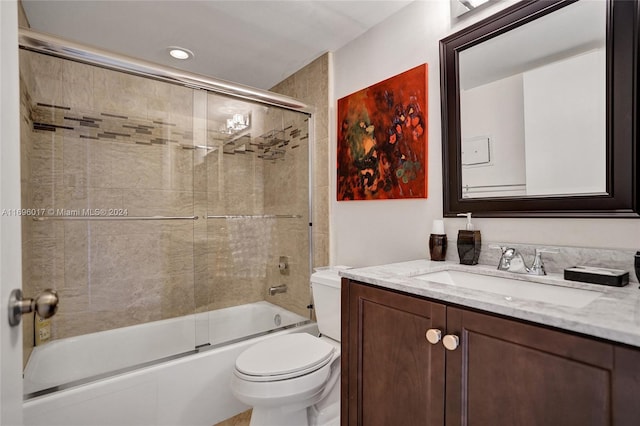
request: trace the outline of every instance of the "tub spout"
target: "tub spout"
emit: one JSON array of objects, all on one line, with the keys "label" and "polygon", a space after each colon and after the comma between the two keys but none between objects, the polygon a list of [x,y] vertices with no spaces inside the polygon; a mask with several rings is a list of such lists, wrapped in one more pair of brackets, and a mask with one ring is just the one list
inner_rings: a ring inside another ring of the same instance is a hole
[{"label": "tub spout", "polygon": [[287,291],[287,287],[286,284],[282,284],[284,285],[274,286],[270,287],[268,291],[269,291],[269,295],[274,296],[275,294],[284,293]]}]

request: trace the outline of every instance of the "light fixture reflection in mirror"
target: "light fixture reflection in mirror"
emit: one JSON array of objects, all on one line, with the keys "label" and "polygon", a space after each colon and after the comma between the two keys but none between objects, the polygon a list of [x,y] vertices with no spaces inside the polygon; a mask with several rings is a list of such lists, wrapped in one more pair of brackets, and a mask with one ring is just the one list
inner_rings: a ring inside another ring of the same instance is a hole
[{"label": "light fixture reflection in mirror", "polygon": [[456,18],[462,15],[490,2],[496,0],[450,0],[451,15]]}]

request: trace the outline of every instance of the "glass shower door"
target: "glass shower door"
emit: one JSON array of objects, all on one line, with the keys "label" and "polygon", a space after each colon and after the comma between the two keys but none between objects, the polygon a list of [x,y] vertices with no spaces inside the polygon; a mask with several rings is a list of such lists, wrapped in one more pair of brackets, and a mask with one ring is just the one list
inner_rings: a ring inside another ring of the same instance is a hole
[{"label": "glass shower door", "polygon": [[208,313],[208,328],[210,344],[214,346],[276,330],[308,320],[310,299],[309,284],[310,228],[309,211],[309,115],[210,93],[207,97],[207,151],[200,163],[206,179],[200,181],[204,186],[195,193],[203,196],[202,202],[207,219],[205,232],[206,272],[196,281],[197,311]]},{"label": "glass shower door", "polygon": [[21,132],[22,205],[38,214],[22,217],[24,294],[37,294],[46,288],[54,288],[61,298],[57,316],[43,321],[32,315],[24,317],[25,393],[31,397],[292,326],[309,320],[311,251],[309,114],[102,68],[22,49],[20,58],[22,127]]},{"label": "glass shower door", "polygon": [[25,393],[32,394],[77,383],[106,374],[193,351],[195,346],[194,256],[196,221],[194,198],[194,161],[199,143],[194,116],[198,94],[192,89],[23,50],[20,57],[22,130],[22,205],[39,213],[23,217],[23,280],[26,294],[36,294],[47,287],[57,289],[61,299],[57,316],[45,321],[31,315],[24,318]]}]

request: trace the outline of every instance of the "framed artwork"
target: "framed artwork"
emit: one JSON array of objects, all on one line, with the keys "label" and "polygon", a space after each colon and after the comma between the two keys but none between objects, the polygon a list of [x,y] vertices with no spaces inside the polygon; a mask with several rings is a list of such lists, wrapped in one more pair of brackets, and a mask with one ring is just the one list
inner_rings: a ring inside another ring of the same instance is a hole
[{"label": "framed artwork", "polygon": [[347,96],[338,100],[337,171],[337,201],[358,200],[427,198],[427,94],[428,64],[423,64]]}]

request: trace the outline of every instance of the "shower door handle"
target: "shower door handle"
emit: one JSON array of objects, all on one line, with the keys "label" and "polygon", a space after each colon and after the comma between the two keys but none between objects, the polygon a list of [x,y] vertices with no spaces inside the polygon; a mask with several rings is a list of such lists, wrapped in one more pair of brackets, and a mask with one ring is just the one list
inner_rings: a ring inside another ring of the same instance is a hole
[{"label": "shower door handle", "polygon": [[9,317],[9,325],[16,326],[20,323],[22,314],[36,312],[41,318],[46,319],[52,317],[57,311],[59,299],[57,292],[51,289],[47,289],[43,291],[34,299],[23,299],[23,295],[21,289],[14,289],[11,293],[9,299],[9,307],[8,311]]}]

